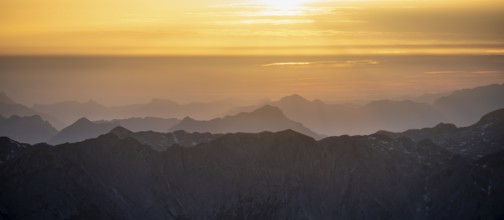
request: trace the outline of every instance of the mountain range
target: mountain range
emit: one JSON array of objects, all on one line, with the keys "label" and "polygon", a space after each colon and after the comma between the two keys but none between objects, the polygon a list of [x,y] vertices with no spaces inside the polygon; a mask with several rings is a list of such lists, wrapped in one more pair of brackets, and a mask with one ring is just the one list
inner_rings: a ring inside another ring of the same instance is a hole
[{"label": "mountain range", "polygon": [[264,131],[272,131],[272,132],[290,129],[317,139],[320,139],[322,136],[308,129],[300,123],[288,119],[279,108],[267,105],[250,112],[243,112],[232,116],[228,116],[207,121],[200,121],[187,117],[183,119],[180,123],[171,128],[172,131],[178,130],[182,130],[190,132],[200,132],[223,133],[241,132],[256,133]]},{"label": "mountain range", "polygon": [[8,118],[0,117],[0,137],[3,136],[9,137],[15,140],[21,141],[25,143],[33,144],[38,143],[45,142],[58,133],[59,132],[46,121],[39,116],[36,115],[32,116],[24,116],[22,117],[13,115]]},{"label": "mountain range", "polygon": [[[148,103],[123,106],[107,107],[93,101],[83,103],[70,101],[47,105],[35,105],[33,109],[17,103],[8,97],[4,93],[0,94],[0,114],[7,118],[13,115],[22,116],[38,115],[59,130],[64,129],[66,123],[71,124],[83,117],[101,124],[109,124],[105,130],[93,134],[103,134],[119,124],[133,131],[149,130],[163,132],[171,128],[172,130],[185,129],[189,131],[196,131],[220,133],[243,131],[248,132],[257,132],[266,130],[277,131],[284,129],[292,129],[316,138],[326,135],[339,135],[348,134],[353,135],[372,134],[379,130],[398,132],[413,128],[431,127],[441,122],[454,124],[458,126],[465,126],[475,123],[482,114],[504,107],[504,84],[495,84],[457,91],[437,99],[433,104],[424,103],[407,100],[399,101],[383,100],[373,101],[363,105],[339,104],[329,104],[319,100],[310,101],[299,95],[286,96],[277,101],[265,101],[266,104],[237,107],[230,102],[195,103],[183,105],[167,100],[155,99]],[[258,115],[254,115],[262,120],[246,119],[250,113],[259,109],[265,105],[276,107],[283,113],[277,114],[275,119]],[[194,119],[195,118],[208,118],[208,120]],[[17,141],[26,142],[23,138]],[[92,138],[88,134],[84,138]],[[181,122],[178,118],[185,118]],[[165,118],[154,116],[166,116]],[[435,97],[442,95],[438,93]]]},{"label": "mountain range", "polygon": [[470,159],[478,159],[497,152],[504,150],[504,108],[490,113],[481,118],[480,121],[473,125],[459,128],[452,124],[441,123],[434,127],[430,128],[416,129],[412,129],[402,132],[397,133],[384,131],[377,132],[377,134],[385,135],[394,138],[406,137],[415,141],[419,141],[424,139],[428,139],[432,141],[436,144],[452,152]]},{"label": "mountain range", "polygon": [[[132,132],[120,126],[106,134],[80,142],[51,146],[46,144],[28,145],[18,143],[7,138],[0,138],[0,178],[2,182],[0,189],[0,218],[6,219],[299,219],[502,219],[504,215],[504,150],[497,149],[479,157],[480,152],[472,151],[461,154],[436,144],[436,140],[422,138],[412,139],[405,136],[392,137],[388,134],[328,137],[318,141],[310,137],[291,130],[254,133],[230,133],[221,135],[180,133]],[[479,122],[465,129],[442,125],[437,129],[446,130],[467,140],[481,139],[481,131],[485,132],[485,138],[495,146],[504,146],[503,109],[482,116]],[[457,146],[461,149],[470,149],[473,143],[460,141]],[[176,141],[182,136],[195,141]],[[161,148],[153,146],[163,142],[167,143]]]},{"label": "mountain range", "polygon": [[[310,101],[299,95],[293,95],[285,97],[277,101],[268,102],[267,104],[280,108],[287,117],[302,124],[317,133],[331,135],[339,135],[346,134],[355,135],[370,134],[380,130],[396,131],[397,132],[412,128],[430,127],[442,122],[455,124],[459,126],[466,126],[477,122],[481,115],[504,107],[504,84],[496,84],[463,90],[453,92],[436,100],[433,104],[424,103],[407,100],[398,101],[384,100],[372,101],[363,105],[329,104],[319,100]],[[230,115],[258,108],[258,106],[245,106],[232,109],[226,114]]]},{"label": "mountain range", "polygon": [[47,142],[51,144],[60,144],[68,142],[76,142],[97,137],[100,135],[107,133],[117,126],[121,126],[132,131],[151,131],[166,132],[173,126],[181,120],[175,119],[168,119],[149,117],[143,118],[116,119],[109,121],[102,120],[98,121],[91,121],[86,118],[82,118],[70,125],[60,131]]},{"label": "mountain range", "polygon": [[41,117],[45,120],[49,121],[51,125],[58,129],[59,129],[65,126],[64,123],[55,117],[54,117],[49,114],[43,114],[32,109],[24,105],[20,104],[16,102],[10,98],[4,93],[0,93],[0,116],[6,117],[17,116],[21,117],[26,116],[31,116],[38,115]]},{"label": "mountain range", "polygon": [[50,115],[57,115],[63,121],[69,124],[77,120],[83,116],[91,120],[111,120],[121,118],[154,117],[163,118],[182,118],[188,116],[204,119],[209,119],[217,116],[225,109],[231,108],[234,104],[230,102],[225,101],[202,103],[179,104],[170,100],[158,99],[154,99],[149,102],[144,104],[135,104],[129,105],[108,107],[93,101],[84,102],[68,101],[60,102],[52,104],[42,104],[34,105],[33,108],[35,111]]}]

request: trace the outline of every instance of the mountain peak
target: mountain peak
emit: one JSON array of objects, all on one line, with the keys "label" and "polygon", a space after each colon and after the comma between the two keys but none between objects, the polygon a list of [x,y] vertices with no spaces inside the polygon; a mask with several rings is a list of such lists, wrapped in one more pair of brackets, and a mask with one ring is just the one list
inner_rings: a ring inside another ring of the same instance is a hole
[{"label": "mountain peak", "polygon": [[263,116],[272,116],[276,117],[280,116],[284,116],[283,112],[278,108],[270,105],[264,105],[264,106],[260,108],[255,110],[256,111],[251,112],[251,114]]},{"label": "mountain peak", "polygon": [[294,95],[287,96],[280,99],[279,102],[294,103],[305,103],[310,102],[310,101],[301,96],[297,94],[292,94]]},{"label": "mountain peak", "polygon": [[76,124],[90,124],[94,123],[85,117],[82,117],[75,122],[73,123]]},{"label": "mountain peak", "polygon": [[15,102],[3,92],[0,92],[0,103],[12,105],[12,104],[16,104],[16,102]]},{"label": "mountain peak", "polygon": [[130,136],[130,135],[134,133],[133,132],[121,126],[118,126],[114,128],[108,133],[116,135],[117,137],[122,138]]}]

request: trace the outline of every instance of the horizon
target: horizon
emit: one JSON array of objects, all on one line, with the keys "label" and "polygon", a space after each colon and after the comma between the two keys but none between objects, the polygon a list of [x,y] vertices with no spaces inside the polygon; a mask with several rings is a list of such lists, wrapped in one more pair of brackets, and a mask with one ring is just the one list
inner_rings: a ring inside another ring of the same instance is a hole
[{"label": "horizon", "polygon": [[310,100],[319,99],[328,103],[365,103],[373,100],[388,99],[398,99],[409,96],[420,96],[424,94],[434,94],[504,82],[504,67],[503,56],[446,56],[434,56],[420,55],[398,56],[388,55],[384,56],[261,56],[234,57],[230,56],[207,57],[125,56],[0,56],[0,89],[19,102],[27,105],[56,103],[62,101],[77,101],[84,102],[92,100],[107,106],[144,103],[154,99],[168,99],[182,104],[196,102],[208,102],[224,100],[235,100],[236,102],[253,103],[266,99],[274,100],[297,93]]}]

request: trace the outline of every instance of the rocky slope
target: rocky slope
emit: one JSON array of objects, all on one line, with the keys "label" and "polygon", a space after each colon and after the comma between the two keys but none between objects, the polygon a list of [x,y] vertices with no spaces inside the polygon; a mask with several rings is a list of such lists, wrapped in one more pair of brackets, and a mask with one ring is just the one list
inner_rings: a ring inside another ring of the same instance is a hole
[{"label": "rocky slope", "polygon": [[[319,141],[291,130],[277,132],[245,133],[232,133],[206,139],[191,147],[176,144],[161,150],[135,138],[136,134],[122,128],[116,128],[106,135],[80,142],[55,146],[39,145],[29,147],[21,154],[15,154],[5,163],[0,164],[0,219],[7,219],[499,219],[503,217],[502,153],[497,152],[475,161],[466,160],[428,140],[416,142],[408,138],[391,138],[383,135],[330,137]],[[20,144],[6,139],[0,142],[0,149],[7,149]]]}]

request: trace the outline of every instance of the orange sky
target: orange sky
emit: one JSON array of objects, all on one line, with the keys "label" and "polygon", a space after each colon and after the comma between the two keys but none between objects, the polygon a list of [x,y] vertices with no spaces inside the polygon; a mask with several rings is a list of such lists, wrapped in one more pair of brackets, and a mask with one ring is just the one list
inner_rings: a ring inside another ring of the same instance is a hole
[{"label": "orange sky", "polygon": [[301,0],[281,1],[254,0],[248,1],[202,0],[175,1],[159,0],[71,0],[1,0],[0,5],[0,54],[63,54],[166,55],[319,55],[376,54],[504,54],[504,1],[498,0],[483,1],[453,0],[423,1],[419,0],[305,1]]},{"label": "orange sky", "polygon": [[[187,0],[183,1],[147,0],[0,0],[0,89],[19,101],[28,104],[72,100],[86,101],[92,99],[107,104],[120,104],[146,102],[152,98],[167,98],[182,102],[216,100],[226,98],[260,99],[265,98],[275,99],[296,93],[314,99],[338,102],[389,98],[447,91],[504,82],[504,0],[369,0],[351,1],[301,0],[279,1],[257,0],[230,1],[226,0]],[[101,58],[92,55],[131,56],[135,59]],[[53,55],[53,57],[15,57],[11,55]]]}]

